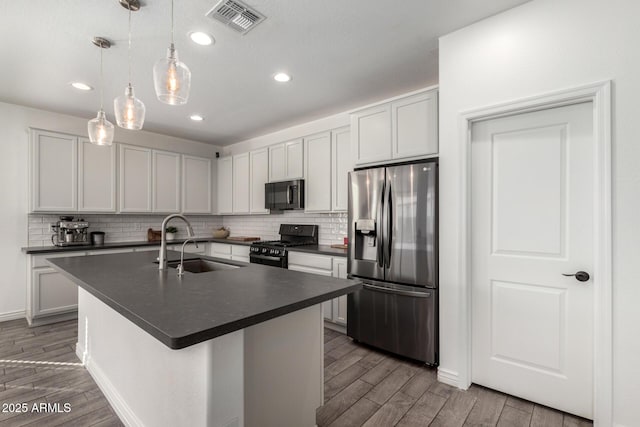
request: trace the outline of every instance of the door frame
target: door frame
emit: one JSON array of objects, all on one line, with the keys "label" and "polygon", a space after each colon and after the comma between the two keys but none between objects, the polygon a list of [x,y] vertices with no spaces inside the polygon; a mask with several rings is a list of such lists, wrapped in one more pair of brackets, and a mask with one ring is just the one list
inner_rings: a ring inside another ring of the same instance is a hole
[{"label": "door frame", "polygon": [[471,130],[473,122],[587,102],[593,103],[593,129],[595,141],[594,166],[594,237],[595,241],[593,275],[594,316],[593,370],[593,402],[594,424],[606,426],[612,424],[612,394],[613,388],[612,353],[612,228],[611,199],[612,195],[611,140],[611,80],[591,84],[520,99],[462,112],[459,116],[460,144],[461,214],[459,226],[459,281],[461,285],[459,299],[460,315],[458,352],[460,359],[457,386],[466,390],[471,384],[472,340],[471,307],[471,213],[470,156]]}]

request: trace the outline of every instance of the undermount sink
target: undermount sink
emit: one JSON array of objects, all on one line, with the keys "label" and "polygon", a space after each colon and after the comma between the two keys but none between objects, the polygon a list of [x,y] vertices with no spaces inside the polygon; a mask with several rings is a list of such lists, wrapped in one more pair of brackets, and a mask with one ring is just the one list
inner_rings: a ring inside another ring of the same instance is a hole
[{"label": "undermount sink", "polygon": [[[190,259],[184,260],[183,266],[184,270],[193,273],[203,273],[207,272],[229,270],[239,268],[239,266],[197,258],[198,259]],[[175,261],[170,261],[167,263],[167,267],[176,269],[181,262],[177,260]]]}]

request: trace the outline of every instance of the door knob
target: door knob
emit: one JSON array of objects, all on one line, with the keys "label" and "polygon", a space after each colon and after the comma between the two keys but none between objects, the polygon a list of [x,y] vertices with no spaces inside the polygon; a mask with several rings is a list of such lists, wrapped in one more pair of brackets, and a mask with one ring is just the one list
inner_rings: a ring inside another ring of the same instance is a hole
[{"label": "door knob", "polygon": [[585,282],[589,280],[590,279],[590,275],[587,272],[583,271],[579,271],[573,274],[567,274],[563,273],[563,276],[575,276],[576,280],[580,281],[581,282]]}]

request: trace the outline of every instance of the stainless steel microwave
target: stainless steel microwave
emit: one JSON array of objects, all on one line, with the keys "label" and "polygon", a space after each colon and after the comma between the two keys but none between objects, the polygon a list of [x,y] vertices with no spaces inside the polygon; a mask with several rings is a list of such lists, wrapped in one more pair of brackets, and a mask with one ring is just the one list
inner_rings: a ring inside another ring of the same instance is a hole
[{"label": "stainless steel microwave", "polygon": [[268,183],[265,184],[265,208],[273,210],[283,210],[304,209],[304,180],[291,180],[293,181],[288,181]]}]

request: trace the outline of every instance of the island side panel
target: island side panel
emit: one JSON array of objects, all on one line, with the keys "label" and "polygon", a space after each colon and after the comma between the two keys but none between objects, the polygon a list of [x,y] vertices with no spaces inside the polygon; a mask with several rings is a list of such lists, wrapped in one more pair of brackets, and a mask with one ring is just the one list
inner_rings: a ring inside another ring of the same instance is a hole
[{"label": "island side panel", "polygon": [[86,361],[86,367],[125,424],[132,426],[178,425],[201,426],[211,426],[244,425],[243,412],[243,330],[179,350],[172,350],[80,287],[79,292],[79,334],[77,354]]},{"label": "island side panel", "polygon": [[276,427],[287,426],[311,427],[316,425],[315,410],[323,404],[323,326],[322,305],[318,304],[245,329],[244,339],[245,357],[245,414],[246,426]]}]

